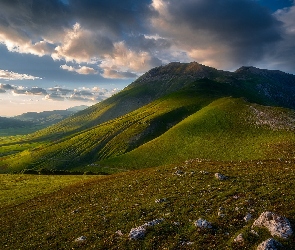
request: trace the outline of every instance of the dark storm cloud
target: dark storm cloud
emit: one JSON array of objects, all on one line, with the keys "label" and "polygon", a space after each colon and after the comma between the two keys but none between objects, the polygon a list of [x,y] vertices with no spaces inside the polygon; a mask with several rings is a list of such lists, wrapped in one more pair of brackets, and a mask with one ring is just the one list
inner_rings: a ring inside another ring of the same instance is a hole
[{"label": "dark storm cloud", "polygon": [[49,32],[53,32],[57,30],[60,30],[64,27],[68,27],[71,23],[71,18],[68,7],[62,1],[58,0],[24,0],[1,0],[0,5],[0,23],[4,24],[18,30],[20,32],[27,33],[28,36],[40,35],[41,34],[46,34]]},{"label": "dark storm cloud", "polygon": [[159,50],[168,49],[172,46],[171,41],[163,38],[154,39],[156,38],[146,36],[142,34],[141,34],[137,36],[131,36],[127,38],[126,37],[126,42],[127,42],[129,46],[140,51],[141,50],[148,51],[152,51],[155,49]]},{"label": "dark storm cloud", "polygon": [[[295,66],[292,53],[294,33],[294,24],[291,11],[285,10],[281,16],[273,13],[276,0],[228,0],[224,1],[208,0],[126,0],[122,1],[114,0],[25,0],[0,0],[0,42],[10,51],[19,53],[36,55],[40,57],[47,56],[48,61],[53,59],[52,65],[60,64],[54,70],[64,77],[73,76],[68,82],[74,80],[74,75],[95,75],[99,81],[103,78],[118,79],[125,79],[134,78],[153,67],[172,61],[190,61],[195,60],[201,63],[225,69],[231,69],[246,64],[256,65],[273,53],[272,60],[280,60],[281,69],[285,69],[288,61],[292,64],[288,69]],[[281,2],[275,6],[291,6],[291,0],[284,0],[285,4]],[[53,76],[45,76],[46,80],[52,80]],[[31,75],[24,75],[24,79],[28,79]],[[4,61],[0,59],[0,63],[4,66]],[[7,75],[9,72],[1,70]],[[13,75],[15,79],[20,75]],[[30,60],[38,60],[31,57]]]},{"label": "dark storm cloud", "polygon": [[111,0],[106,1],[104,0],[70,0],[70,8],[73,14],[77,17],[78,21],[91,28],[103,28],[107,32],[109,32],[113,35],[121,35],[131,33],[142,33],[144,28],[146,25],[146,18],[150,16],[151,11],[148,6],[153,1],[149,0],[123,0],[125,1]]},{"label": "dark storm cloud", "polygon": [[[282,24],[268,11],[253,1],[245,0],[230,0],[226,1],[204,0],[189,0],[185,1],[171,0],[166,4],[169,15],[168,20],[172,26],[178,27],[181,25],[189,28],[191,32],[210,37],[207,41],[209,46],[211,45],[218,46],[218,44],[226,44],[229,48],[232,59],[238,62],[244,62],[261,59],[269,45],[272,45],[281,40]],[[185,39],[190,38],[188,33]],[[197,42],[193,40],[190,42]]]}]

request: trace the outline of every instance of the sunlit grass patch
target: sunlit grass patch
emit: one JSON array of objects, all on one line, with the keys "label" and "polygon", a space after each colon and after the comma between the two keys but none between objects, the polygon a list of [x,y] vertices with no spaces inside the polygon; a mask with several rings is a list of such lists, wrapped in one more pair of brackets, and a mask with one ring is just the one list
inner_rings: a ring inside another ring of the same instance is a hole
[{"label": "sunlit grass patch", "polygon": [[70,176],[62,176],[54,175],[56,176],[34,175],[29,175],[17,174],[13,175],[5,174],[0,175],[0,208],[5,207],[11,205],[16,205],[24,202],[35,197],[57,191],[67,186],[87,180],[93,178],[101,178],[98,176],[87,176],[89,175],[77,176],[72,175]]}]

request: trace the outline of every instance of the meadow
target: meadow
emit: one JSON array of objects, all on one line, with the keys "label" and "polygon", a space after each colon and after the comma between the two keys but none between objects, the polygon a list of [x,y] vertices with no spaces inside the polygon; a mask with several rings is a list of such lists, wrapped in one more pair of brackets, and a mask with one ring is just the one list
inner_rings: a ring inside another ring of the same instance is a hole
[{"label": "meadow", "polygon": [[67,186],[83,182],[91,178],[98,178],[98,176],[93,176],[85,175],[81,176],[77,175],[66,176],[56,175],[42,175],[8,174],[0,174],[0,209],[5,207],[18,205],[27,201],[33,198],[46,194],[58,191]]},{"label": "meadow", "polygon": [[[264,211],[272,211],[288,218],[294,230],[295,222],[295,210],[294,206],[295,188],[295,160],[251,161],[231,162],[213,161],[194,159],[179,164],[122,173],[87,180],[61,189],[57,192],[50,192],[27,200],[16,206],[12,205],[0,209],[0,249],[7,249],[256,249],[257,245],[271,236],[266,229],[254,228],[258,235],[251,233],[253,221]],[[147,229],[145,237],[137,240],[129,240],[129,234],[131,229],[156,219],[164,219],[161,223]],[[194,223],[200,217],[212,223],[213,228],[204,230],[197,229]],[[295,249],[295,238],[293,234],[288,240],[276,239],[287,249]],[[235,237],[242,232],[244,239],[243,244],[234,243]],[[221,181],[213,177],[218,172],[223,174],[229,178]],[[247,222],[242,218],[249,212],[253,218]],[[80,236],[84,236],[84,241],[76,241]],[[43,192],[50,186],[44,185]],[[11,178],[11,176],[2,176],[2,178]],[[218,214],[221,210],[223,215]]]}]

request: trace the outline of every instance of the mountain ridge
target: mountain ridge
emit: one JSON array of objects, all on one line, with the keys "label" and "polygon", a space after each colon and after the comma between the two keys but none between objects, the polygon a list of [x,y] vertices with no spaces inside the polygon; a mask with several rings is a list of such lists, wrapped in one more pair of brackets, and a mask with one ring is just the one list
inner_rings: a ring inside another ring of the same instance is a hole
[{"label": "mountain ridge", "polygon": [[[133,151],[152,143],[166,133],[173,130],[172,136],[183,136],[183,132],[175,132],[174,127],[190,116],[198,117],[197,113],[216,102],[221,105],[223,98],[230,98],[233,102],[240,103],[234,100],[245,100],[239,106],[243,109],[255,104],[263,106],[264,116],[258,112],[257,116],[268,122],[266,114],[278,114],[277,107],[281,108],[286,115],[284,119],[289,121],[291,127],[294,123],[293,115],[286,109],[294,110],[295,106],[293,98],[295,91],[295,76],[278,71],[263,70],[252,67],[242,67],[235,72],[231,72],[219,70],[194,62],[192,63],[172,63],[152,69],[132,83],[120,92],[102,102],[81,111],[55,125],[39,131],[27,137],[25,141],[37,142],[41,146],[9,156],[9,152],[5,152],[6,159],[3,163],[13,169],[22,169],[26,167],[39,168],[39,167],[65,169],[84,168],[90,164],[99,165],[102,160],[108,165],[108,160],[117,157],[123,157]],[[271,150],[267,151],[268,143],[263,144],[262,151],[266,153],[256,154],[258,158],[268,158],[272,154],[278,157],[289,157],[289,151],[285,154],[275,152],[288,133],[291,140],[284,146],[293,148],[292,128],[284,126],[281,135],[268,135],[273,128],[266,129],[258,126],[255,133],[263,133],[262,141],[274,140],[274,145]],[[249,152],[256,150],[249,144],[257,140],[249,135],[247,139],[249,147],[244,146],[239,158],[234,155],[238,153],[234,148],[230,148],[231,159],[249,158]],[[230,123],[237,119],[241,122],[250,115],[250,111],[246,112],[244,118],[234,105],[227,108],[235,114],[227,121],[221,116],[217,116],[221,123],[226,122]],[[228,139],[228,143],[232,140],[238,143],[240,134],[235,133],[235,137],[231,137],[228,131],[224,130],[222,135]],[[185,161],[184,157],[198,157],[198,155],[184,153],[178,157]],[[211,133],[215,130],[219,131],[219,123],[214,120],[215,128],[211,130],[206,128]],[[210,148],[214,145],[209,143],[207,152],[203,157],[210,157]],[[167,144],[165,149],[162,153],[168,152],[171,145]],[[245,128],[246,132],[250,134],[255,130]],[[219,110],[217,106],[212,109],[213,114]],[[128,156],[123,162],[128,165]],[[226,155],[219,158],[226,161]],[[221,154],[222,145],[217,151]],[[269,112],[265,107],[269,105]],[[188,136],[185,143],[189,143]],[[159,161],[159,165],[166,162]],[[260,147],[255,142],[256,148]],[[207,140],[203,136],[201,140]],[[271,115],[275,119],[276,115]]]}]

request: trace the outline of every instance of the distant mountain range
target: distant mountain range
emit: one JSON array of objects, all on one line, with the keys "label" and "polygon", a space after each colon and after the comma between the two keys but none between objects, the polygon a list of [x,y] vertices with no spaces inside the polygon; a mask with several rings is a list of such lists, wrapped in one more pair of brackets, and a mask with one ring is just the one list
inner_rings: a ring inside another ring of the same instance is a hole
[{"label": "distant mountain range", "polygon": [[16,116],[10,118],[4,117],[0,117],[0,129],[21,128],[27,127],[30,126],[38,126],[42,125],[49,126],[62,120],[75,113],[84,109],[88,108],[89,107],[85,105],[81,105],[64,110],[42,111],[44,112],[29,112]]},{"label": "distant mountain range", "polygon": [[295,156],[295,98],[295,76],[279,71],[268,70],[251,67],[242,67],[234,72],[222,71],[193,62],[194,63],[173,63],[152,69],[137,79],[122,91],[107,99],[75,114],[51,126],[32,134],[22,139],[23,143],[28,144],[33,142],[38,144],[16,153],[2,152],[5,158],[2,162],[3,171],[30,168],[77,169],[113,172],[137,168],[156,166],[178,162],[193,158],[200,158],[216,160],[241,160],[283,158],[290,158]]}]

